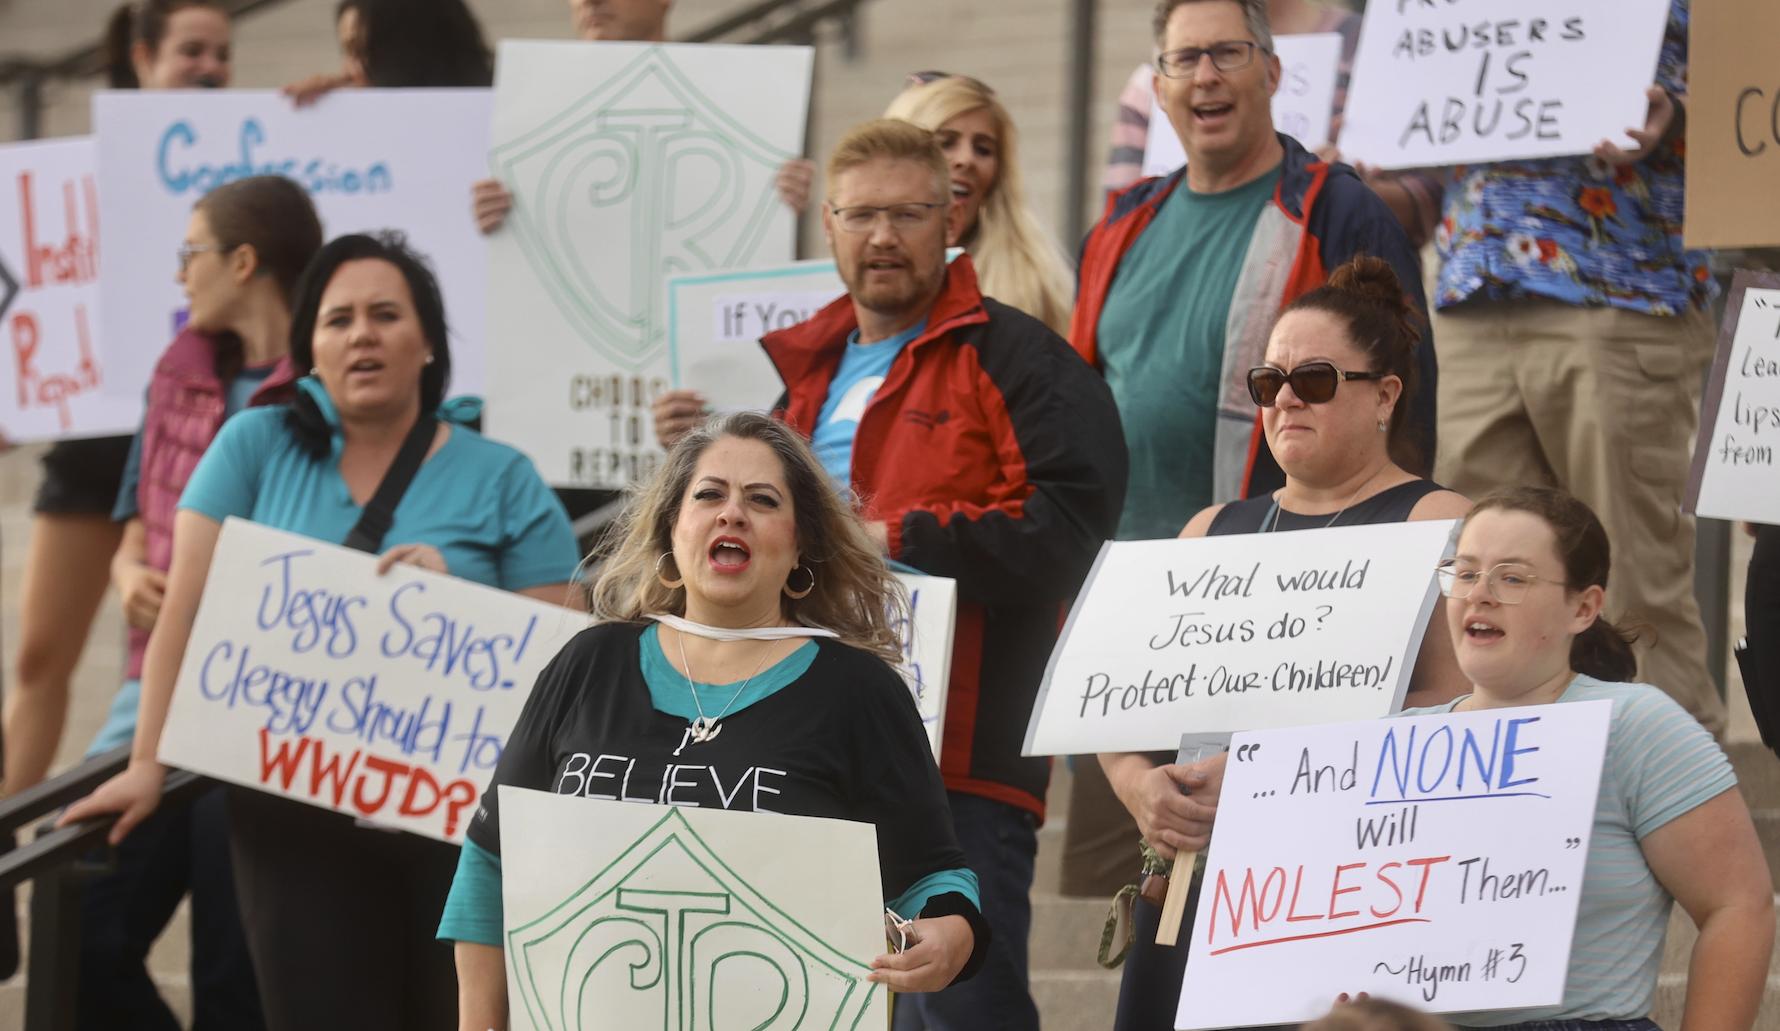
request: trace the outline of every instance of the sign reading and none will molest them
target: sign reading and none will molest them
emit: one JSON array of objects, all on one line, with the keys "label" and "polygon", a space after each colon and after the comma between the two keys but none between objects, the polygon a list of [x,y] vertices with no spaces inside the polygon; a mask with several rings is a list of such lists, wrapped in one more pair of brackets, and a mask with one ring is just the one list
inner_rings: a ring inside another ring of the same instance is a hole
[{"label": "sign reading and none will molest them", "polygon": [[1253,732],[1234,736],[1193,931],[1175,1027],[1185,1029],[1296,1023],[1324,1015],[1337,994],[1365,992],[1435,1013],[1534,1007],[1562,1001],[1613,702],[1593,701]]},{"label": "sign reading and none will molest them", "polygon": [[158,757],[165,763],[426,836],[459,841],[539,672],[587,621],[572,610],[401,564],[379,577],[374,556],[232,518],[224,523],[177,683]]},{"label": "sign reading and none will molest them", "polygon": [[1024,752],[1030,756],[1175,749],[1184,733],[1219,733],[1383,716],[1401,706],[1426,623],[1437,598],[1434,567],[1449,551],[1454,521],[1420,522],[1176,540],[1113,542],[1104,545],[1053,652],[1028,729]]}]

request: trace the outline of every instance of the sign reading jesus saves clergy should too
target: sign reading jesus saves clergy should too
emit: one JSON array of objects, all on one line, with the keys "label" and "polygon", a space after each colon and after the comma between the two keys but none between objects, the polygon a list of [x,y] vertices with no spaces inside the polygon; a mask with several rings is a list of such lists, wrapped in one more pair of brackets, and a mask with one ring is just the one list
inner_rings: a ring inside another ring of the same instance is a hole
[{"label": "sign reading jesus saves clergy should too", "polygon": [[426,836],[459,841],[539,672],[587,621],[572,610],[401,564],[379,577],[374,556],[232,518],[225,521],[179,675],[158,757],[165,763]]},{"label": "sign reading jesus saves clergy should too", "polygon": [[1213,733],[1373,718],[1400,708],[1426,623],[1437,599],[1434,566],[1449,552],[1454,520],[1175,540],[1112,542],[1104,545],[1049,662],[1023,748],[1028,756],[1175,749],[1183,732]]}]

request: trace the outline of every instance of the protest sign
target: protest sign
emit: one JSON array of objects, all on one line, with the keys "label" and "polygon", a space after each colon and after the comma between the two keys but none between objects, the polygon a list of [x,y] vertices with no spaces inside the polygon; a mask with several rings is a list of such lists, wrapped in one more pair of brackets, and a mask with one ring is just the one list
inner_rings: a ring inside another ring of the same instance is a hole
[{"label": "protest sign", "polygon": [[8,199],[0,202],[0,356],[0,432],[13,443],[134,432],[140,414],[142,397],[108,397],[102,388],[111,372],[96,348],[100,216],[91,137],[0,145],[0,182]]},{"label": "protest sign", "polygon": [[[489,242],[490,340],[494,358],[487,416],[489,431],[525,450],[552,484],[618,489],[649,474],[661,456],[650,426],[649,404],[671,381],[665,277],[787,262],[793,255],[794,216],[778,199],[773,184],[779,166],[802,151],[812,60],[808,47],[504,41],[499,46],[491,169],[514,195],[514,211]],[[762,400],[739,394],[746,405],[771,405],[777,390]]]},{"label": "protest sign", "polygon": [[906,573],[896,573],[909,598],[908,617],[895,623],[894,628],[902,642],[903,664],[901,671],[912,692],[936,759],[940,754],[956,616],[956,580]]},{"label": "protest sign", "polygon": [[[1275,52],[1281,63],[1281,80],[1271,105],[1275,129],[1297,139],[1305,147],[1313,150],[1329,142],[1334,98],[1343,42],[1340,33],[1314,33],[1274,36]],[[1186,163],[1186,156],[1177,133],[1158,105],[1153,100],[1142,172],[1146,176],[1167,175]]]},{"label": "protest sign", "polygon": [[1190,1029],[1305,1022],[1323,1016],[1337,994],[1363,992],[1438,1013],[1555,1005],[1562,1000],[1613,703],[1605,700],[1251,732],[1233,738],[1192,934],[1175,1027]]},{"label": "protest sign", "polygon": [[1773,524],[1780,523],[1780,476],[1776,476],[1776,451],[1780,446],[1780,273],[1736,272],[1701,412],[1700,425],[1685,504],[1686,510],[1707,517]]},{"label": "protest sign", "polygon": [[176,255],[196,201],[220,184],[261,173],[288,176],[310,192],[328,239],[353,232],[396,229],[427,259],[440,282],[451,332],[452,394],[480,394],[483,388],[486,260],[484,243],[469,210],[471,183],[485,177],[490,91],[460,89],[340,90],[301,110],[276,91],[217,90],[101,92],[94,97],[101,212],[107,240],[101,256],[103,315],[99,346],[109,371],[105,391],[139,401],[155,359],[185,321],[186,301],[176,280]]},{"label": "protest sign", "polygon": [[1670,0],[1404,0],[1367,5],[1339,140],[1346,157],[1387,169],[1587,154],[1603,139],[1633,147],[1625,130],[1646,124],[1647,100],[1669,15]]},{"label": "protest sign", "polygon": [[1183,733],[1228,732],[1382,716],[1400,707],[1437,591],[1433,568],[1449,552],[1456,521],[1425,521],[1274,533],[1104,544],[1050,659],[1027,732],[1024,755],[1061,755],[1108,751],[1175,750]]},{"label": "protest sign", "polygon": [[230,518],[219,537],[161,741],[159,757],[164,763],[430,837],[459,841],[539,672],[587,621],[568,609],[401,564],[379,577],[375,556]]},{"label": "protest sign", "polygon": [[700,391],[716,411],[768,410],[784,390],[782,379],[758,343],[769,332],[799,324],[847,292],[833,260],[797,262],[780,266],[711,273],[670,276],[666,281],[668,322],[667,339],[670,383],[676,388]]},{"label": "protest sign", "polygon": [[515,1031],[570,1028],[594,1031],[728,1027],[783,1030],[886,1027],[886,992],[866,979],[872,958],[886,951],[876,835],[870,824],[784,815],[603,801],[502,786],[499,790],[504,931],[510,1020]]},{"label": "protest sign", "polygon": [[1780,183],[1780,72],[1770,47],[1780,36],[1780,6],[1769,0],[1702,0],[1690,7],[1686,130],[1687,162],[1684,238],[1688,248],[1780,246],[1780,206],[1773,203],[1775,183]]}]

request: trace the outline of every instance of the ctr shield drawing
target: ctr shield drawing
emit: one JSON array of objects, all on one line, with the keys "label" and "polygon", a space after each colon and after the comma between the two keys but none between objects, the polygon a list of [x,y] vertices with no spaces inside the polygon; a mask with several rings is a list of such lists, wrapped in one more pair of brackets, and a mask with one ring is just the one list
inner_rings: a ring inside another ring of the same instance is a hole
[{"label": "ctr shield drawing", "polygon": [[[755,814],[718,813],[602,802],[502,789],[503,842],[512,817],[532,824],[530,851],[537,857],[539,806],[554,814],[544,822],[616,829],[601,818],[612,812],[655,820],[642,834],[607,839],[631,842],[578,886],[563,892],[559,875],[555,896],[541,895],[536,883],[517,890],[538,901],[528,909],[508,884],[509,904],[522,907],[507,919],[506,944],[515,1024],[553,1031],[660,1028],[664,1031],[798,1031],[882,1026],[883,996],[867,978],[866,958],[838,947],[798,914],[833,917],[820,889],[771,899],[737,871],[733,858],[757,867],[767,848],[786,859],[783,841],[798,840],[798,850],[826,867],[833,860],[798,834],[786,836],[781,821],[795,818],[767,816],[766,836],[778,844],[755,846],[747,829],[739,846],[731,836],[724,856],[712,842]],[[575,866],[586,852],[566,845],[553,828],[541,835],[556,840],[555,859]],[[728,819],[729,827],[701,834],[692,823]]]},{"label": "ctr shield drawing", "polygon": [[692,81],[668,51],[652,46],[604,84],[528,132],[493,149],[490,160],[498,176],[529,203],[516,207],[511,224],[531,269],[582,340],[608,358],[634,370],[659,351],[665,340],[663,281],[667,275],[747,266],[757,259],[777,204],[771,187],[778,167],[793,154],[769,144]]}]

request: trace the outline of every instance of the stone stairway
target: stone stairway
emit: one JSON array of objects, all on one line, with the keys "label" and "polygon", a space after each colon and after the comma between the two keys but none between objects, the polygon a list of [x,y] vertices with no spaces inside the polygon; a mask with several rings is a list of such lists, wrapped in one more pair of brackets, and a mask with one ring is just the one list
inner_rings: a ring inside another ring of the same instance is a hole
[{"label": "stone stairway", "polygon": [[[1032,895],[1033,913],[1031,944],[1032,991],[1040,1011],[1045,1031],[1103,1031],[1110,1027],[1118,995],[1119,973],[1102,970],[1094,960],[1109,901],[1066,897],[1058,893],[1063,837],[1068,818],[1069,774],[1066,764],[1058,761],[1052,777],[1047,824],[1039,831],[1039,852]],[[1774,876],[1776,892],[1780,892],[1780,761],[1756,740],[1732,742],[1728,748],[1745,798],[1750,806]],[[1672,915],[1659,980],[1653,1019],[1664,1028],[1679,1029],[1686,988],[1688,959],[1698,934],[1692,922],[1678,906]],[[1767,990],[1756,1025],[1757,1031],[1780,1031],[1780,952],[1770,959]]]}]

